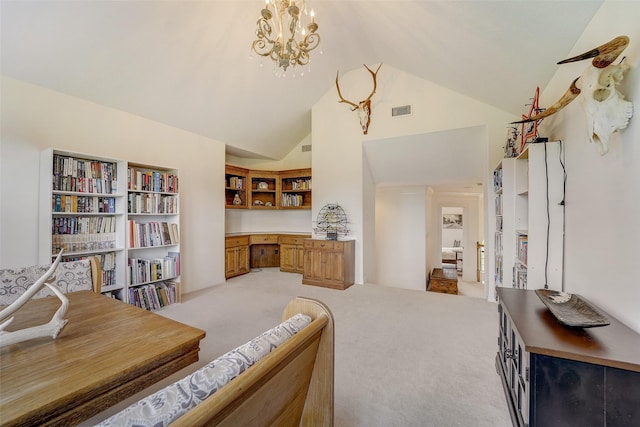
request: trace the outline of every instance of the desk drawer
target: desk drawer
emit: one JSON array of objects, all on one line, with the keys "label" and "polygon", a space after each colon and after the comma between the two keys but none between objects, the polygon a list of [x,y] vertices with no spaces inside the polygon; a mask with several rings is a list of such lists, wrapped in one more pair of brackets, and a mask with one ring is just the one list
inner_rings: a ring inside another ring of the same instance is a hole
[{"label": "desk drawer", "polygon": [[304,242],[304,248],[329,250],[338,249],[342,249],[342,246],[338,242],[329,240],[319,240],[306,239]]},{"label": "desk drawer", "polygon": [[278,244],[278,235],[274,234],[273,235],[269,234],[262,234],[258,235],[251,235],[249,240],[251,245],[256,244]]},{"label": "desk drawer", "polygon": [[240,246],[244,246],[249,245],[249,236],[237,236],[235,237],[226,237],[225,240],[225,248],[235,247]]},{"label": "desk drawer", "polygon": [[308,236],[292,236],[280,235],[279,239],[279,243],[281,244],[302,245],[305,238],[308,238]]}]

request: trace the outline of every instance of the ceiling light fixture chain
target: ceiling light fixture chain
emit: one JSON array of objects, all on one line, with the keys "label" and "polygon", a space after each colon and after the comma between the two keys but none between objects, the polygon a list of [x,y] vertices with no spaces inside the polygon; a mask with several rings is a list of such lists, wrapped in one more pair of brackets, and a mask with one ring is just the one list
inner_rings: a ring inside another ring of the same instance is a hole
[{"label": "ceiling light fixture chain", "polygon": [[[265,6],[261,11],[261,16],[257,22],[256,34],[257,38],[252,44],[252,50],[261,56],[271,58],[274,62],[275,74],[285,73],[289,67],[309,65],[310,59],[310,52],[320,45],[320,36],[317,32],[318,26],[315,22],[315,17],[313,9],[308,15],[305,0],[265,0]],[[302,18],[310,16],[310,22],[304,27],[301,22]],[[274,13],[269,8],[273,5]],[[289,32],[285,38],[285,31]]]}]

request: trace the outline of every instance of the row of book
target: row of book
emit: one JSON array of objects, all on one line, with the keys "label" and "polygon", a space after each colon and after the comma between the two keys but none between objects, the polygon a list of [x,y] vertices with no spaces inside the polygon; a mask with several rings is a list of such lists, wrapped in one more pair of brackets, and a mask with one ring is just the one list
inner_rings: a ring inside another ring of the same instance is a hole
[{"label": "row of book", "polygon": [[168,172],[161,171],[139,170],[129,166],[127,175],[128,185],[128,189],[134,191],[166,192],[171,193],[178,193],[178,176]]},{"label": "row of book", "polygon": [[495,208],[494,210],[496,215],[502,215],[503,213],[503,207],[502,194],[497,194],[495,198]]},{"label": "row of book", "polygon": [[[52,225],[52,235],[81,235],[106,234],[115,233],[116,223],[116,218],[111,216],[62,216],[53,218]],[[107,240],[101,237],[93,240]]]},{"label": "row of book", "polygon": [[282,194],[281,202],[281,206],[286,207],[290,207],[303,206],[304,204],[304,198],[302,195],[296,194],[289,194],[286,193]]},{"label": "row of book", "polygon": [[155,193],[129,193],[128,198],[128,213],[144,214],[177,214],[178,206],[178,200],[177,196]]},{"label": "row of book", "polygon": [[52,254],[55,255],[61,250],[65,252],[74,252],[93,251],[109,249],[116,249],[115,233],[103,233],[101,234],[56,235],[52,235]]},{"label": "row of book", "polygon": [[518,234],[516,244],[516,251],[518,259],[523,265],[527,266],[528,250],[528,235],[524,234]]},{"label": "row of book", "polygon": [[288,181],[286,182],[291,186],[291,190],[310,190],[311,188],[311,180],[310,178],[308,179],[299,179]]},{"label": "row of book", "polygon": [[245,178],[232,176],[233,177],[229,177],[229,179],[227,183],[227,187],[235,189],[244,189],[245,187]]},{"label": "row of book", "polygon": [[496,285],[501,285],[503,282],[503,259],[501,255],[497,256],[496,255],[495,264],[495,268],[494,277]]},{"label": "row of book", "polygon": [[167,257],[151,259],[131,258],[128,260],[129,272],[129,284],[134,285],[166,279],[171,279],[180,276],[180,269],[179,252],[168,252]]},{"label": "row of book", "polygon": [[76,158],[69,156],[65,156],[58,154],[53,154],[53,173],[62,176],[68,176],[76,178],[81,178],[102,179],[112,181],[117,180],[117,165],[113,162],[105,162],[101,161]]},{"label": "row of book", "polygon": [[70,195],[52,194],[52,208],[53,212],[89,213],[115,213],[115,197],[109,197],[87,196]]},{"label": "row of book", "polygon": [[152,247],[157,246],[174,245],[179,243],[179,237],[178,224],[163,222],[155,222],[139,223],[134,220],[128,220],[129,238],[129,248],[135,248]]},{"label": "row of book", "polygon": [[129,289],[129,304],[142,308],[149,311],[153,311],[177,302],[178,298],[178,294],[177,283],[171,281],[167,281],[149,285],[141,286]]},{"label": "row of book", "polygon": [[513,284],[514,287],[520,289],[527,289],[527,268],[523,268],[522,266],[516,265],[514,266],[513,279],[514,283]]},{"label": "row of book", "polygon": [[56,191],[75,192],[101,194],[115,194],[117,191],[117,182],[113,180],[94,178],[89,178],[65,176],[54,174],[52,180],[53,190]]},{"label": "row of book", "polygon": [[501,190],[503,185],[503,171],[500,167],[500,169],[495,170],[493,174],[493,182],[494,192],[497,192]]}]

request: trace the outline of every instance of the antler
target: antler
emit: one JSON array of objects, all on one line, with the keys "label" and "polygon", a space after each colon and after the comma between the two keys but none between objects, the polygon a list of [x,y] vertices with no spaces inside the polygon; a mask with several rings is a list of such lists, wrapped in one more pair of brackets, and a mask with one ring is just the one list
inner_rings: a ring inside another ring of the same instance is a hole
[{"label": "antler", "polygon": [[364,100],[357,104],[344,98],[341,93],[339,85],[339,71],[337,71],[336,78],[336,85],[339,97],[340,97],[340,103],[347,103],[353,107],[352,111],[357,109],[363,104],[370,100],[376,91],[377,85],[377,79],[376,81],[377,74],[382,64],[382,62],[374,73],[366,64],[363,64],[366,69],[370,72],[373,78],[374,87],[372,91],[368,97]]},{"label": "antler", "polygon": [[336,78],[336,85],[339,97],[340,97],[340,103],[346,103],[352,106],[353,106],[352,112],[353,111],[359,108],[358,104],[356,104],[352,102],[345,99],[342,95],[340,90],[339,83],[338,79],[339,71],[337,71]]},{"label": "antler", "polygon": [[370,100],[375,93],[376,92],[377,84],[377,79],[376,81],[377,74],[382,64],[382,62],[374,73],[370,68],[365,65],[367,64],[363,64],[367,70],[371,73],[373,80],[374,86],[372,91],[370,95],[363,101],[360,103],[364,103]]}]

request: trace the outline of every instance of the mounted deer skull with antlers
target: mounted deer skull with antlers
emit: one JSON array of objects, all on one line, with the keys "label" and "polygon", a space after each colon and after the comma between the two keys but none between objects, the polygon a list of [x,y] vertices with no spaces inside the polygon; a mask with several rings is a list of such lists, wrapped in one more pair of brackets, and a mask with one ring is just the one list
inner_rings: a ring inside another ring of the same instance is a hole
[{"label": "mounted deer skull with antlers", "polygon": [[370,123],[371,109],[371,97],[375,94],[377,85],[376,78],[378,72],[383,63],[381,63],[375,72],[364,64],[363,65],[371,73],[373,80],[373,89],[368,97],[364,100],[357,103],[347,100],[342,96],[338,80],[339,70],[336,75],[336,85],[339,97],[340,97],[340,103],[346,103],[352,106],[352,111],[358,110],[360,122],[364,135],[368,134],[368,128]]}]

